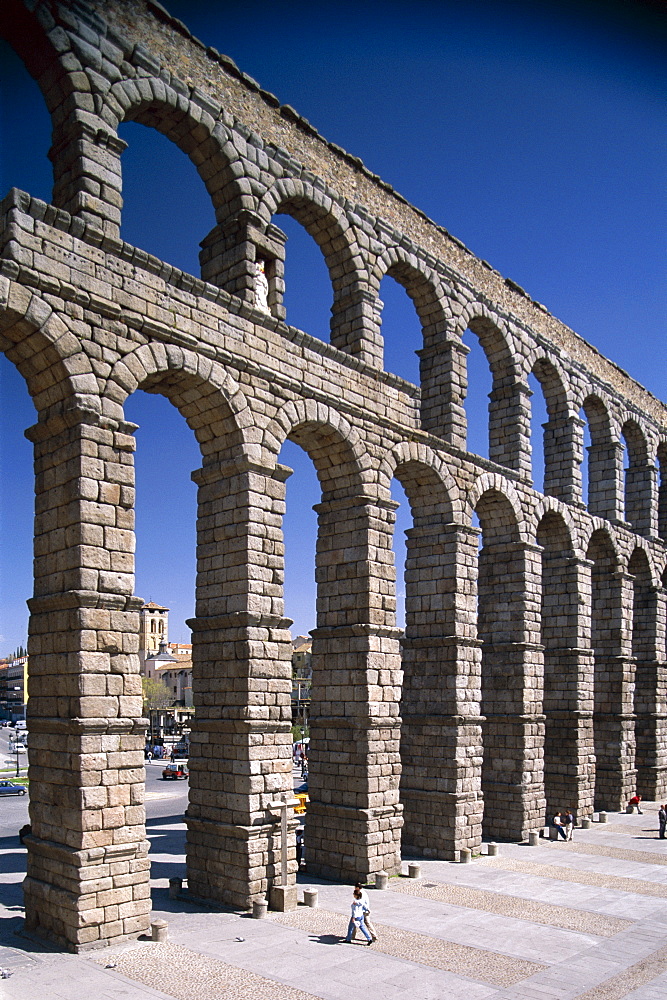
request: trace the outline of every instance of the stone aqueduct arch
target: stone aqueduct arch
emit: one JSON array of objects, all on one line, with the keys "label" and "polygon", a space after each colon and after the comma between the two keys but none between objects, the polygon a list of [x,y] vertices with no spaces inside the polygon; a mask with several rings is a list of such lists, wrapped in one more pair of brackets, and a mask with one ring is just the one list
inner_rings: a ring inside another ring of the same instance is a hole
[{"label": "stone aqueduct arch", "polygon": [[[289,621],[283,617],[281,516],[287,470],[275,461],[286,436],[309,451],[319,474],[318,621],[315,631],[308,869],[338,878],[398,870],[401,843],[424,856],[454,859],[483,835],[522,837],[567,797],[582,818],[597,808],[617,809],[634,786],[648,799],[667,795],[665,624],[667,411],[655,398],[370,173],[213,49],[207,49],[152,0],[120,4],[8,0],[1,8],[3,30],[37,80],[53,120],[53,204],[12,189],[0,205],[0,346],[25,377],[39,417],[31,430],[36,470],[35,583],[30,626],[31,823],[25,896],[27,926],[77,951],[146,931],[150,909],[143,801],[143,727],[137,654],[140,599],[133,595],[133,429],[122,413],[126,397],[139,387],[167,395],[188,421],[200,444],[197,597],[193,628],[195,704],[187,851],[189,890],[198,896],[245,908],[277,886],[279,830],[269,804],[291,784]],[[192,158],[215,206],[216,228],[203,239],[201,278],[190,276],[119,240],[122,181],[119,123],[130,118],[159,129]],[[325,256],[333,287],[331,345],[285,325],[282,305],[284,237],[273,218],[290,212],[308,229]],[[419,388],[384,373],[378,283],[389,272],[411,295],[424,330]],[[492,371],[489,461],[465,451],[466,350],[460,339],[468,325],[483,343]],[[402,481],[414,516],[408,539],[405,632],[396,628],[390,481]],[[547,396],[545,496],[532,488],[529,374],[534,371]],[[270,314],[253,306],[256,261],[268,269]],[[583,410],[590,426],[588,510],[582,500]],[[289,906],[296,868],[291,853],[288,882],[277,895]],[[621,434],[631,454],[623,472]]]}]

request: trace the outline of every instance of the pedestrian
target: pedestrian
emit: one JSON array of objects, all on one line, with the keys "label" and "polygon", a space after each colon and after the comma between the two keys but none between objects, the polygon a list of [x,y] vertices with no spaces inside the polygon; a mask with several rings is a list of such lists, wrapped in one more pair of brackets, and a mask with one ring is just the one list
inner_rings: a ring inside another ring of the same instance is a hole
[{"label": "pedestrian", "polygon": [[628,801],[628,812],[630,813],[634,812],[635,807],[637,810],[638,814],[643,815],[643,813],[640,807],[641,799],[641,795],[636,794]]},{"label": "pedestrian", "polygon": [[[355,890],[359,890],[361,893],[361,898],[364,908],[364,921],[373,941],[377,941],[377,935],[370,920],[370,900],[367,892],[360,881],[355,884]],[[352,938],[356,938],[356,925],[352,932]]]},{"label": "pedestrian", "polygon": [[558,811],[554,814],[553,821],[553,825],[556,829],[558,833],[563,839],[563,840],[567,840],[566,832],[561,815],[560,811]]},{"label": "pedestrian", "polygon": [[568,806],[563,817],[567,841],[571,841],[573,838],[573,832],[575,819],[571,807]]},{"label": "pedestrian", "polygon": [[667,805],[662,803],[658,811],[659,831],[659,839],[665,839],[665,835],[667,823]]},{"label": "pedestrian", "polygon": [[352,943],[352,937],[353,931],[359,928],[366,938],[369,946],[373,944],[373,939],[366,926],[364,918],[364,905],[362,899],[362,893],[360,889],[355,888],[353,894],[353,898],[351,906],[351,914],[345,943]]},{"label": "pedestrian", "polygon": [[304,852],[304,833],[303,828],[298,828],[296,832],[296,859],[298,868],[300,869],[302,864]]}]

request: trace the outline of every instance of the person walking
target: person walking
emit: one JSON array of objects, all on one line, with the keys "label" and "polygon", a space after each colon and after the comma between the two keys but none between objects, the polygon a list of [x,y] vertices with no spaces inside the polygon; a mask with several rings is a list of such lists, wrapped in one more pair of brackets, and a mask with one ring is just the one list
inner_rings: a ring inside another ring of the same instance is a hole
[{"label": "person walking", "polygon": [[566,835],[566,841],[570,841],[573,839],[574,817],[571,807],[567,807],[563,818]]},{"label": "person walking", "polygon": [[[370,920],[370,900],[367,892],[360,881],[355,884],[355,890],[359,890],[361,893],[361,898],[364,908],[364,920],[366,927],[371,935],[373,942],[377,941],[377,935]],[[352,939],[356,938],[356,926],[354,926],[352,934]]]},{"label": "person walking", "polygon": [[366,938],[369,946],[373,944],[373,939],[366,926],[364,918],[364,905],[362,899],[362,893],[360,889],[355,888],[353,894],[353,898],[351,906],[351,914],[346,937],[344,943],[352,943],[352,936],[354,931],[359,928]]},{"label": "person walking", "polygon": [[558,833],[563,839],[563,840],[567,840],[566,832],[561,815],[560,811],[557,811],[554,815],[553,819],[553,823]]},{"label": "person walking", "polygon": [[667,804],[661,804],[658,811],[659,831],[659,839],[665,839],[665,836],[667,824]]}]

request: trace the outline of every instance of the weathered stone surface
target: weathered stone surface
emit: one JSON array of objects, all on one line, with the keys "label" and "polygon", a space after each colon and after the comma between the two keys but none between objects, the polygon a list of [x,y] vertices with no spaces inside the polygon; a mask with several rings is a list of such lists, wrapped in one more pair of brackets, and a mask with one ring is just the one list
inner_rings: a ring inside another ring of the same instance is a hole
[{"label": "weathered stone surface", "polygon": [[[399,870],[401,842],[418,854],[457,860],[487,836],[523,838],[557,807],[571,806],[582,819],[597,809],[617,809],[635,787],[649,799],[667,795],[666,703],[667,413],[663,405],[527,296],[286,108],[280,108],[213,51],[198,44],[158,6],[144,1],[49,4],[51,29],[18,0],[8,0],[0,11],[6,36],[18,44],[53,110],[55,183],[50,206],[14,189],[0,202],[0,331],[3,349],[26,379],[39,416],[33,429],[36,480],[35,583],[30,626],[31,834],[25,888],[27,925],[77,950],[148,931],[150,914],[144,816],[138,643],[140,598],[134,597],[134,440],[122,406],[139,387],[167,395],[200,441],[197,603],[193,629],[193,689],[197,715],[192,746],[187,855],[189,891],[247,909],[281,882],[288,897],[295,882],[294,818],[290,818],[286,882],[282,881],[280,826],[271,803],[291,789],[290,636],[282,605],[285,468],[276,459],[287,436],[307,450],[320,475],[317,627],[314,631],[308,864],[311,871],[348,879]],[[201,278],[183,273],[118,238],[122,205],[119,124],[129,118],[162,130],[193,158],[216,208],[216,227],[202,237]],[[330,345],[284,324],[284,234],[272,220],[280,211],[294,215],[317,240],[334,285]],[[424,334],[419,388],[383,371],[380,281],[387,272],[404,285],[415,303]],[[480,339],[492,370],[488,461],[466,452],[466,327]],[[397,630],[391,477],[401,479],[414,517],[408,536],[405,633]],[[545,495],[531,484],[530,373],[541,382],[550,413],[544,430]],[[590,428],[587,509],[582,500],[583,427]],[[265,296],[256,295],[258,263],[269,285]],[[622,437],[630,459],[624,473]]]}]

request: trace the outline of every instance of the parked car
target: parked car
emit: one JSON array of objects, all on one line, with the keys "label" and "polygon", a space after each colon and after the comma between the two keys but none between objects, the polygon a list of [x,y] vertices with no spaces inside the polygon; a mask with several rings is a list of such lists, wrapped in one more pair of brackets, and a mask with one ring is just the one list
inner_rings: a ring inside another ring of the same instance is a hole
[{"label": "parked car", "polygon": [[0,795],[9,795],[13,794],[20,795],[25,795],[28,789],[24,786],[19,784],[15,784],[7,780],[0,780]]},{"label": "parked car", "polygon": [[8,752],[13,754],[17,752],[22,753],[27,753],[27,747],[23,742],[19,741],[20,742],[10,742]]},{"label": "parked car", "polygon": [[177,763],[170,763],[162,770],[162,779],[175,779],[183,778],[187,779],[189,775],[186,764],[179,762]]}]

